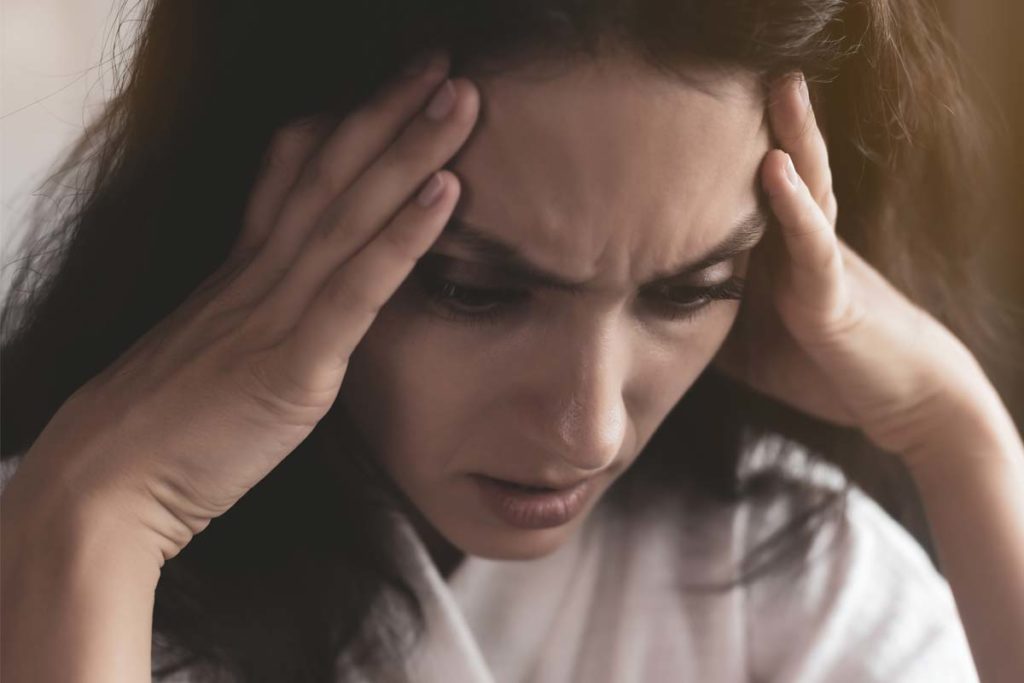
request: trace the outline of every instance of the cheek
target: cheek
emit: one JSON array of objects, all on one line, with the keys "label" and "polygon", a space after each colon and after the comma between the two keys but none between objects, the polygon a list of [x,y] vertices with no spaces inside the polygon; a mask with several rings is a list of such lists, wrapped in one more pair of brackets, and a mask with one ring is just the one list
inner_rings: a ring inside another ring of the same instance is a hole
[{"label": "cheek", "polygon": [[638,357],[641,361],[646,358],[663,371],[671,367],[695,378],[710,362],[722,344],[736,320],[740,307],[740,300],[721,300],[713,302],[695,321],[680,323],[661,323],[661,327],[650,329],[650,343]]},{"label": "cheek", "polygon": [[650,434],[708,366],[724,342],[738,315],[739,301],[718,301],[694,324],[663,328],[663,332],[644,342],[638,342],[633,352],[633,364],[626,390],[627,400],[633,405],[640,434]]},{"label": "cheek", "polygon": [[482,373],[479,369],[470,367],[444,345],[441,334],[396,312],[384,308],[351,357],[339,398],[375,455],[400,485],[437,478],[448,465],[460,439],[474,419],[475,398]]},{"label": "cheek", "polygon": [[[540,434],[552,427],[545,422],[558,416],[537,413],[537,406],[547,406],[546,398],[564,389],[553,382],[559,367],[572,362],[574,349],[559,349],[565,342],[562,334],[503,334],[504,342],[496,342],[492,333],[429,320],[396,304],[383,310],[352,355],[339,397],[361,434],[393,478],[408,493],[429,484],[443,482],[447,474],[480,466],[496,451],[495,442],[512,442],[528,428]],[[736,317],[738,302],[726,301],[714,303],[698,322],[645,328],[627,323],[620,328],[626,347],[619,346],[615,361],[596,361],[601,367],[612,370],[621,391],[627,415],[642,442],[646,440],[714,357]]]}]

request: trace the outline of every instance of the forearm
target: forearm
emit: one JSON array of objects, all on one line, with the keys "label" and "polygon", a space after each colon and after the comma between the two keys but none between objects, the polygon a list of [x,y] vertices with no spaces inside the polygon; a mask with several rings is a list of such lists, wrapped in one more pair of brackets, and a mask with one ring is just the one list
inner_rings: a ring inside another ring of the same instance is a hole
[{"label": "forearm", "polygon": [[1024,627],[1024,447],[1010,417],[989,386],[975,395],[959,420],[947,415],[937,439],[911,456],[911,472],[922,500],[942,570],[951,586],[981,680],[987,683],[1024,681],[1024,649],[1020,645]]},{"label": "forearm", "polygon": [[84,509],[60,511],[51,506],[36,504],[25,515],[26,507],[16,502],[18,491],[4,491],[4,501],[0,577],[2,597],[0,637],[2,654],[0,677],[6,682],[15,683],[23,681],[136,682],[151,681],[150,662],[154,594],[161,567],[153,555],[134,543],[128,529],[113,515],[88,513]]}]

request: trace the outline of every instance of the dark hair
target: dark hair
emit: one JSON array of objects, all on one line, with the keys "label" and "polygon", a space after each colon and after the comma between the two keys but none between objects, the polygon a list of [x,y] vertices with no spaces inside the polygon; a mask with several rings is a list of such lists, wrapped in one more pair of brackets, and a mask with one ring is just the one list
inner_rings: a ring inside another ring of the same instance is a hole
[{"label": "dark hair", "polygon": [[[1012,377],[997,365],[1002,318],[974,271],[984,184],[983,139],[960,87],[953,52],[936,14],[924,0],[665,0],[361,1],[156,0],[122,7],[121,19],[138,9],[142,27],[113,97],[50,178],[51,204],[40,204],[4,313],[2,457],[26,451],[63,401],[172,310],[223,261],[239,229],[244,204],[273,130],[297,118],[327,112],[342,118],[423,47],[447,46],[455,74],[484,64],[507,65],[519,57],[593,55],[618,46],[671,73],[695,61],[751,69],[767,81],[803,69],[827,135],[840,213],[837,232],[896,285],[965,340],[994,378]],[[354,661],[371,661],[402,640],[401,613],[418,623],[416,599],[396,568],[387,513],[392,496],[342,412],[323,422],[282,464],[164,566],[157,590],[154,621],[156,644],[180,656],[179,665],[206,665],[244,680],[328,681],[341,651]],[[820,423],[743,388],[708,369],[670,413],[619,487],[671,481],[677,490],[728,506],[751,496],[804,490],[778,470],[741,478],[739,465],[747,438],[780,433],[837,462],[887,462],[858,433]],[[821,492],[759,550],[738,580],[747,581],[786,558],[797,557],[817,524],[841,507],[842,492]],[[371,609],[382,594],[397,597],[392,614],[370,619]]]}]

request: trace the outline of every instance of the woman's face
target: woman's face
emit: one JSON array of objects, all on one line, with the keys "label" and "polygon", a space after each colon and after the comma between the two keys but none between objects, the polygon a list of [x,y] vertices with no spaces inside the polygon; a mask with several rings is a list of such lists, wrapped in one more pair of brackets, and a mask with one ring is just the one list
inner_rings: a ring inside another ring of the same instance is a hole
[{"label": "woman's face", "polygon": [[[737,315],[737,300],[713,301],[702,309],[702,290],[745,273],[748,252],[764,229],[765,217],[757,192],[759,164],[770,146],[763,97],[752,73],[716,74],[697,87],[620,57],[568,66],[554,77],[521,70],[473,80],[481,92],[481,115],[472,136],[449,166],[461,179],[462,193],[451,224],[380,314],[352,356],[339,398],[387,471],[430,526],[463,553],[493,558],[528,559],[551,552],[578,527],[609,486],[629,467],[669,411],[711,361]],[[588,482],[567,496],[547,494],[547,502],[489,482],[488,477],[525,483]],[[739,230],[741,254],[685,271]],[[529,274],[523,265],[577,286],[555,286]]]}]

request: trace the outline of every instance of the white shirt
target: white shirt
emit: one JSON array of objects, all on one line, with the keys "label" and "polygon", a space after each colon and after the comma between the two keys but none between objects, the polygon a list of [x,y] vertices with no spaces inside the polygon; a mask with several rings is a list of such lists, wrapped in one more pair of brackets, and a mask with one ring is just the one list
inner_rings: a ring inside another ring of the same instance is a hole
[{"label": "white shirt", "polygon": [[[657,499],[633,515],[621,516],[600,502],[577,532],[549,556],[529,561],[495,561],[468,556],[445,582],[409,522],[399,518],[401,566],[424,608],[427,628],[404,665],[411,681],[455,683],[660,682],[664,681],[810,683],[974,683],[978,679],[949,587],[916,541],[859,488],[852,489],[843,517],[847,525],[827,526],[816,535],[806,560],[721,593],[688,592],[683,585],[728,579],[750,549],[790,517],[786,497],[748,501],[696,517],[678,497]],[[815,471],[801,470],[802,476],[824,487],[842,483],[838,470],[821,464]],[[385,672],[365,673],[365,680],[388,680]],[[169,680],[186,683],[187,673]]]},{"label": "white shirt", "polygon": [[605,681],[795,682],[875,682],[966,683],[978,680],[949,588],[918,544],[865,494],[855,489],[849,498],[846,535],[824,534],[815,539],[804,571],[768,575],[722,594],[687,593],[679,588],[683,582],[726,575],[761,527],[782,517],[783,504],[744,504],[694,533],[683,533],[678,508],[667,501],[635,519],[615,519],[598,507],[579,534],[549,557],[527,562],[492,561],[469,557],[445,584],[418,542],[412,547],[421,578],[416,588],[428,611],[428,632],[408,666],[414,681],[530,682]]},{"label": "white shirt", "polygon": [[[751,500],[696,518],[677,497],[660,499],[633,516],[621,517],[599,504],[577,533],[551,555],[532,561],[495,561],[468,556],[445,582],[409,523],[403,524],[406,570],[425,609],[428,629],[406,665],[410,681],[486,683],[644,682],[777,683],[973,683],[978,678],[949,587],[918,543],[859,488],[852,489],[842,518],[847,524],[824,527],[814,538],[806,561],[721,593],[685,592],[683,584],[725,580],[750,549],[790,518],[792,499]],[[838,487],[844,480],[836,467],[809,460],[804,451],[789,449],[783,467],[820,487]],[[747,464],[757,468],[759,455],[775,452],[774,446],[754,453]]]}]

